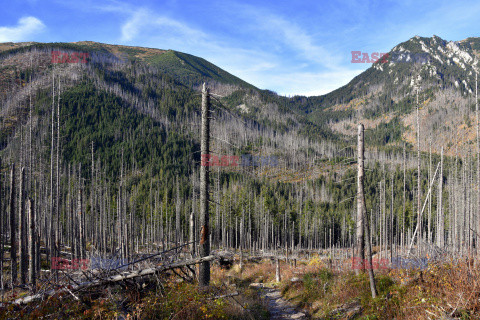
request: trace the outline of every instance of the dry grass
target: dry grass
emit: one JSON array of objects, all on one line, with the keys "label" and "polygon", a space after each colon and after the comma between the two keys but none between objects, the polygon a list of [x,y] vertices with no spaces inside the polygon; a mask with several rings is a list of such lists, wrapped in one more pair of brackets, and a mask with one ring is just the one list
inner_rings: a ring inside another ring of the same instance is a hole
[{"label": "dry grass", "polygon": [[[275,283],[275,265],[273,261],[265,260],[255,263],[246,263],[242,271],[236,264],[229,270],[222,269],[216,265],[212,265],[212,284],[209,290],[200,290],[196,285],[177,281],[175,277],[162,278],[162,288],[150,282],[145,289],[140,290],[134,286],[116,287],[81,296],[81,301],[75,301],[69,294],[54,297],[34,306],[19,308],[8,307],[0,310],[0,319],[12,318],[33,319],[40,317],[56,318],[103,319],[116,319],[120,316],[133,319],[252,319],[269,319],[268,311],[256,289],[251,287],[251,283],[263,283],[267,286],[275,286],[281,291],[284,298],[316,319],[346,319],[353,314],[351,310],[345,311],[345,306],[352,305],[361,306],[361,314],[357,315],[357,319],[439,319],[443,318],[468,319],[480,319],[480,267],[471,260],[451,261],[447,263],[430,265],[424,271],[396,269],[375,271],[377,286],[379,296],[375,299],[371,298],[368,278],[365,273],[357,276],[353,273],[347,260],[343,262],[343,269],[332,271],[329,261],[319,256],[313,256],[310,260],[298,262],[296,268],[290,263],[281,262],[282,282]],[[232,298],[212,299],[212,297],[237,291],[241,294]]]},{"label": "dry grass", "polygon": [[480,270],[479,266],[474,266],[473,260],[462,260],[458,261],[451,261],[447,263],[431,265],[424,271],[392,270],[389,274],[395,282],[403,284],[392,294],[398,298],[398,310],[402,315],[402,319],[428,319],[444,317],[446,315],[457,318],[466,319],[480,319],[480,281],[479,283]]},{"label": "dry grass", "polygon": [[[126,281],[117,285],[76,293],[78,300],[68,293],[57,294],[39,303],[32,303],[26,306],[3,305],[0,309],[0,319],[135,319],[227,319],[268,319],[268,312],[259,300],[258,293],[254,290],[249,288],[238,290],[232,286],[225,285],[217,276],[224,276],[223,271],[213,266],[213,280],[208,289],[201,289],[194,283],[189,283],[182,281],[175,275],[162,275],[157,278],[148,278],[142,283]],[[219,298],[219,296],[231,294],[236,291],[240,292],[240,296]]]},{"label": "dry grass", "polygon": [[[275,264],[269,261],[263,261],[257,264],[248,264],[240,275],[238,268],[233,268],[229,271],[222,271],[222,278],[245,285],[252,282],[263,282],[271,285],[277,285],[286,299],[306,311],[315,319],[342,319],[347,318],[346,314],[338,313],[339,308],[352,303],[361,305],[362,311],[358,318],[365,319],[429,319],[453,318],[460,319],[480,319],[480,265],[474,266],[473,260],[464,260],[435,265],[431,265],[425,270],[408,270],[396,269],[375,271],[378,294],[376,299],[371,298],[368,278],[366,274],[355,275],[345,261],[343,270],[332,272],[327,261],[318,257],[314,257],[307,263],[299,263],[296,268],[286,263],[281,263],[282,283],[275,284]],[[291,278],[297,278],[293,283]]]}]

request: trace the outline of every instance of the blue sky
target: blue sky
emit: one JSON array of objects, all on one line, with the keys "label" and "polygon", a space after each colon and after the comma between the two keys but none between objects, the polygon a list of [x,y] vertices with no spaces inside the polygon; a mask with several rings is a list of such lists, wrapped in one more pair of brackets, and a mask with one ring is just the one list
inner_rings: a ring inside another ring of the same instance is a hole
[{"label": "blue sky", "polygon": [[178,1],[174,0],[158,1],[42,1],[38,0],[10,1],[2,1],[0,15],[0,42],[36,41],[41,42],[70,42],[88,40],[107,43],[177,50],[202,57],[233,74],[262,89],[269,89],[285,95],[317,95],[327,93],[349,82],[352,78],[368,68],[371,64],[351,64],[351,51],[374,52],[387,52],[396,45],[416,35],[430,37],[435,34],[446,40],[460,40],[473,36],[480,36],[480,2],[468,1],[303,1],[234,1],[230,0],[214,1]]}]

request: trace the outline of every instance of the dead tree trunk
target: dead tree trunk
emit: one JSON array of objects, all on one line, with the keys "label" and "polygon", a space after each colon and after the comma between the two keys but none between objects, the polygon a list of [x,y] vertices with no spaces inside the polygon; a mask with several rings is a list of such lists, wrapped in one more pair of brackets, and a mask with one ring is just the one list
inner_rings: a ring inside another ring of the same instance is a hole
[{"label": "dead tree trunk", "polygon": [[[480,130],[478,101],[477,88],[478,88],[477,79],[478,74],[476,72],[476,83],[475,81],[476,86],[475,91],[476,121],[476,125],[477,159],[477,182],[476,184],[478,189],[477,190],[477,217],[480,217]],[[480,254],[480,248],[479,244],[480,238],[477,232],[476,243],[477,251],[477,255]],[[478,232],[480,232],[480,225],[478,225]],[[480,223],[480,218],[478,218],[478,223]]]},{"label": "dead tree trunk", "polygon": [[50,171],[50,211],[49,220],[50,218],[49,225],[49,247],[48,254],[50,258],[56,256],[55,247],[54,222],[54,161],[54,146],[55,138],[54,134],[55,110],[55,92],[54,88],[55,78],[53,73],[52,75],[52,101],[51,124],[51,138]]},{"label": "dead tree trunk", "polygon": [[280,282],[281,280],[281,279],[280,262],[278,258],[276,258],[276,282]]},{"label": "dead tree trunk", "polygon": [[35,217],[34,202],[30,197],[27,206],[28,206],[29,220],[29,278],[29,282],[32,286],[32,287],[35,292],[36,280],[36,268],[35,264],[36,258],[36,224]]},{"label": "dead tree trunk", "polygon": [[78,256],[77,258],[84,259],[84,232],[83,217],[84,211],[83,213],[82,191],[80,183],[79,184],[78,188],[77,205],[77,218],[78,234],[78,238],[77,242],[78,246],[77,252]]},{"label": "dead tree trunk", "polygon": [[[417,90],[417,126],[417,218],[417,222],[419,233],[419,239],[422,239],[422,222],[420,210],[421,206],[421,167],[420,144],[420,121],[419,116],[418,93],[418,88]],[[417,243],[418,248],[418,252],[422,251],[421,250],[420,245],[421,241]]]},{"label": "dead tree trunk", "polygon": [[182,242],[181,235],[181,209],[180,196],[178,175],[176,178],[176,190],[175,211],[175,244],[177,248]]},{"label": "dead tree trunk", "polygon": [[369,221],[367,217],[364,190],[364,127],[361,123],[358,128],[358,141],[359,145],[358,148],[358,179],[357,208],[360,213],[360,221],[362,221],[362,227],[366,227],[365,228],[366,250],[368,267],[368,271],[370,282],[371,293],[373,298],[377,297],[377,293],[372,263],[372,254],[370,236],[370,232]]},{"label": "dead tree trunk", "polygon": [[[200,235],[199,254],[200,258],[207,257],[210,253],[209,226],[209,170],[208,163],[203,163],[200,167],[200,222],[201,228]],[[202,116],[201,139],[201,159],[203,160],[209,157],[209,136],[210,132],[209,113],[210,104],[209,97],[209,92],[204,82],[202,93]],[[200,286],[208,286],[210,281],[210,261],[204,261],[199,266],[199,282]]]},{"label": "dead tree trunk", "polygon": [[358,127],[358,141],[357,158],[358,163],[357,184],[357,211],[356,234],[356,239],[355,252],[353,262],[356,275],[360,274],[361,270],[364,270],[364,265],[365,260],[364,251],[364,238],[363,217],[362,213],[363,209],[363,197],[362,199],[363,191],[364,165],[363,161],[364,155],[364,128],[361,123]]},{"label": "dead tree trunk", "polygon": [[56,153],[56,179],[55,186],[56,184],[55,199],[55,217],[51,219],[54,220],[55,225],[54,236],[55,241],[54,246],[57,256],[60,251],[60,225],[59,227],[60,219],[60,179],[59,156],[60,134],[60,97],[61,83],[60,76],[58,80],[57,107],[57,130]]},{"label": "dead tree trunk", "polygon": [[242,218],[240,224],[240,253],[239,260],[240,258],[239,265],[240,273],[242,273],[243,269],[243,250],[244,234],[243,236],[244,230],[244,209],[242,212]]},{"label": "dead tree trunk", "polygon": [[401,248],[404,249],[405,241],[405,233],[406,213],[406,145],[404,142],[403,151],[403,197],[402,218],[402,223],[401,244]]},{"label": "dead tree trunk", "polygon": [[437,232],[438,241],[437,244],[440,248],[444,248],[444,227],[445,223],[444,221],[443,204],[442,200],[443,190],[443,146],[441,149],[441,158],[440,169],[438,193],[438,208],[439,224]]},{"label": "dead tree trunk", "polygon": [[59,289],[54,289],[46,291],[33,295],[16,299],[13,304],[18,305],[22,305],[50,297],[50,296],[64,292],[72,293],[97,287],[104,287],[115,283],[143,277],[151,276],[162,273],[168,270],[171,270],[193,265],[222,258],[222,256],[211,255],[206,257],[194,259],[168,264],[163,264],[159,266],[113,275],[106,278],[99,278],[80,283],[74,284],[68,288],[64,287]]},{"label": "dead tree trunk", "polygon": [[190,245],[190,251],[193,259],[194,256],[195,258],[195,247],[196,249],[195,242],[195,215],[197,203],[197,195],[196,182],[197,174],[196,176],[196,171],[194,171],[192,177],[192,207],[189,222],[189,234],[190,238],[189,240],[191,244]]},{"label": "dead tree trunk", "polygon": [[20,250],[19,254],[20,258],[20,274],[21,284],[26,284],[27,280],[28,268],[28,258],[27,235],[27,224],[24,205],[24,200],[25,196],[24,192],[25,182],[25,168],[22,166],[20,175],[19,198],[18,208],[19,210],[19,230]]},{"label": "dead tree trunk", "polygon": [[17,243],[16,228],[15,197],[15,164],[12,164],[11,168],[10,177],[10,184],[11,188],[10,193],[10,205],[9,203],[10,211],[10,242],[11,246],[10,250],[11,262],[11,283],[12,289],[17,283]]},{"label": "dead tree trunk", "polygon": [[[0,289],[4,291],[4,276],[3,272],[4,262],[4,254],[6,226],[5,220],[4,219],[5,215],[3,213],[0,217],[0,269]],[[2,182],[5,181],[2,179],[2,175],[0,172],[0,202],[0,207],[3,211],[4,207],[3,202],[4,191]],[[0,168],[2,167],[1,158],[0,159]]]}]

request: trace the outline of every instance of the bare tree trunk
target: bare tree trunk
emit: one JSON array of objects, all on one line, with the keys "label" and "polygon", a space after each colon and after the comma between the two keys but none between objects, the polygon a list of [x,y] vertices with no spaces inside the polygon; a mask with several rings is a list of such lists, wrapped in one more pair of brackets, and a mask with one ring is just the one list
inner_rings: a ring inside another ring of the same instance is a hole
[{"label": "bare tree trunk", "polygon": [[475,85],[476,83],[475,94],[476,125],[477,159],[477,184],[476,182],[477,190],[476,194],[477,196],[477,221],[478,219],[477,228],[476,244],[477,250],[477,255],[480,255],[480,237],[478,234],[480,231],[480,127],[479,129],[480,124],[478,103],[478,99],[477,90],[478,86],[477,79],[478,75],[476,72],[476,79]]},{"label": "bare tree trunk", "polygon": [[363,197],[362,199],[363,191],[364,165],[363,161],[364,157],[364,128],[361,123],[358,127],[358,145],[357,156],[358,160],[357,189],[357,212],[356,233],[356,237],[355,252],[353,260],[353,265],[355,270],[355,274],[359,275],[362,269],[363,271],[365,266],[364,243],[364,238],[363,217],[362,213],[364,204],[363,203]]},{"label": "bare tree trunk", "polygon": [[54,222],[54,139],[54,130],[55,98],[55,93],[54,89],[55,77],[52,73],[52,101],[51,124],[51,148],[50,171],[50,197],[49,234],[49,247],[48,254],[47,258],[51,258],[56,255],[55,250]]},{"label": "bare tree trunk", "polygon": [[[420,146],[420,123],[419,116],[418,93],[418,88],[417,90],[417,145],[417,220],[419,236],[420,237],[417,238],[422,239],[422,220],[420,215],[421,205],[421,173],[420,166],[421,168]],[[421,251],[420,244],[420,240],[417,244],[419,252]]]},{"label": "bare tree trunk", "polygon": [[276,258],[276,281],[277,283],[281,281],[281,274],[280,267],[280,263],[278,258]]},{"label": "bare tree trunk", "polygon": [[368,271],[370,283],[371,293],[373,298],[377,297],[377,293],[372,263],[372,254],[370,236],[369,223],[366,212],[366,208],[364,192],[364,166],[363,168],[364,160],[364,127],[361,123],[358,128],[358,141],[359,145],[358,150],[358,174],[357,209],[361,212],[360,221],[363,221],[362,227],[365,227],[365,233],[368,267]]},{"label": "bare tree trunk", "polygon": [[242,218],[240,224],[240,253],[239,260],[240,258],[239,265],[240,273],[242,273],[243,269],[243,253],[244,231],[244,209],[242,212]]},{"label": "bare tree trunk", "polygon": [[60,98],[61,82],[59,77],[58,81],[57,116],[57,130],[56,153],[56,180],[55,185],[56,183],[55,202],[55,217],[54,217],[55,227],[54,235],[55,241],[55,247],[57,251],[57,255],[60,251],[60,192],[60,161],[59,157],[60,139]]},{"label": "bare tree trunk", "polygon": [[394,221],[394,172],[392,168],[391,181],[391,204],[390,217],[389,228],[388,233],[389,231],[389,236],[390,256],[390,260],[392,263],[393,259],[393,249],[394,229],[394,225],[393,227]]},{"label": "bare tree trunk", "polygon": [[405,243],[405,232],[406,212],[406,145],[404,142],[403,155],[403,205],[403,209],[402,213],[403,217],[402,228],[402,239],[401,243],[402,249],[404,249]]},{"label": "bare tree trunk", "polygon": [[[209,225],[209,167],[205,164],[200,166],[200,222],[201,228],[200,237],[199,254],[200,258],[209,256],[210,252]],[[209,149],[210,121],[209,117],[210,117],[209,111],[210,107],[209,92],[204,82],[202,93],[202,116],[201,139],[201,154],[202,160],[209,155],[210,151]],[[209,285],[210,281],[210,261],[204,261],[199,266],[199,285],[203,287]]]},{"label": "bare tree trunk", "polygon": [[[197,201],[197,197],[196,192],[197,194],[196,183],[196,172],[194,171],[192,175],[192,206],[189,223],[189,232],[190,240],[189,238],[190,246],[190,251],[193,259],[195,256],[195,247],[196,249],[195,242],[195,216]],[[218,221],[215,222],[218,223]]]},{"label": "bare tree trunk", "polygon": [[36,282],[36,268],[35,264],[36,260],[36,225],[35,216],[34,203],[33,199],[29,198],[28,202],[29,220],[29,226],[30,224],[29,231],[29,282],[32,286],[32,287],[35,292]]},{"label": "bare tree trunk", "polygon": [[[1,214],[0,217],[0,289],[4,291],[4,277],[3,273],[4,265],[4,252],[5,242],[6,228],[6,224],[4,218],[7,214]],[[2,183],[3,179],[2,178],[2,174],[0,171],[0,210],[4,210],[3,194],[4,190]],[[0,159],[0,169],[2,166],[1,157]]]},{"label": "bare tree trunk", "polygon": [[[428,244],[433,243],[432,238],[432,228],[431,230],[432,224],[432,199],[431,194],[428,199],[428,211],[427,230],[427,234]],[[431,138],[430,140],[429,156],[428,173],[428,182],[429,186],[432,178],[432,157],[431,142]]]},{"label": "bare tree trunk", "polygon": [[11,246],[10,250],[11,264],[11,283],[12,289],[17,283],[17,244],[18,246],[17,239],[16,230],[17,230],[16,226],[15,197],[15,164],[12,164],[11,168],[10,177],[10,184],[11,188],[10,193],[10,205],[9,203],[10,211],[10,242]]},{"label": "bare tree trunk", "polygon": [[454,194],[455,201],[454,214],[454,244],[454,249],[457,251],[459,247],[458,234],[458,206],[459,204],[458,189],[458,144],[456,143],[455,164],[455,185]]},{"label": "bare tree trunk", "polygon": [[77,239],[78,247],[78,252],[77,250],[78,257],[76,258],[84,259],[84,233],[83,216],[84,214],[83,209],[82,188],[81,184],[82,183],[78,182],[78,187],[77,208],[77,214],[78,236],[78,241]]},{"label": "bare tree trunk", "polygon": [[182,241],[181,236],[181,211],[180,196],[178,175],[176,178],[176,189],[175,210],[175,242],[177,247],[179,246]]},{"label": "bare tree trunk", "polygon": [[441,149],[441,158],[440,171],[439,182],[438,193],[439,191],[438,200],[438,213],[439,217],[438,236],[437,234],[438,240],[437,245],[441,248],[445,247],[444,246],[444,226],[445,224],[444,219],[443,204],[442,200],[443,196],[443,146]]},{"label": "bare tree trunk", "polygon": [[24,191],[25,185],[25,168],[22,166],[20,175],[19,198],[18,208],[19,210],[19,225],[20,247],[20,253],[19,251],[20,258],[20,274],[21,284],[27,284],[28,264],[28,256],[27,235],[28,233],[24,202],[25,195]]}]

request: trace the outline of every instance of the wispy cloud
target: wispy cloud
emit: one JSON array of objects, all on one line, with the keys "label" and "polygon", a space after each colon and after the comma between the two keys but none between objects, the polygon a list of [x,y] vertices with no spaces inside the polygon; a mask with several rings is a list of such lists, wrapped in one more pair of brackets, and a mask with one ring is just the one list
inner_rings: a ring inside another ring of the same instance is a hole
[{"label": "wispy cloud", "polygon": [[[447,0],[427,0],[423,1],[407,0],[401,2],[374,0],[366,2],[358,0],[316,1],[251,1],[230,0],[199,2],[184,0],[144,1],[122,0],[84,0],[80,7],[74,2],[53,0],[41,4],[38,0],[10,1],[0,13],[0,21],[10,20],[12,16],[25,17],[10,25],[0,25],[0,41],[28,41],[41,32],[36,41],[75,41],[87,39],[104,42],[178,50],[204,58],[233,74],[258,87],[272,90],[284,94],[319,94],[331,91],[349,82],[355,75],[368,68],[368,64],[352,64],[350,52],[354,50],[365,52],[384,52],[415,35],[428,36],[435,34],[447,40],[460,40],[473,35],[480,23],[477,17],[480,12],[480,3],[469,0],[459,0],[454,3]],[[36,10],[34,18],[28,11]],[[70,18],[58,20],[58,16]]]},{"label": "wispy cloud", "polygon": [[213,5],[210,10],[216,11],[220,17],[211,23],[201,19],[186,19],[183,13],[172,7],[161,9],[157,7],[134,7],[129,3],[114,0],[115,5],[99,5],[98,10],[120,14],[123,20],[120,25],[119,42],[128,45],[139,45],[164,49],[172,49],[200,56],[261,89],[270,89],[284,95],[319,95],[328,93],[344,85],[367,68],[352,67],[348,59],[324,39],[324,34],[317,28],[311,28],[300,20],[272,11],[270,8],[248,5],[231,0],[226,4]]},{"label": "wispy cloud", "polygon": [[178,37],[183,41],[190,39],[196,39],[196,42],[203,39],[207,36],[202,32],[185,24],[166,16],[157,15],[154,13],[144,8],[141,8],[134,12],[132,16],[128,18],[126,22],[122,25],[121,30],[122,35],[121,40],[126,42],[133,40],[142,32],[142,38],[144,32],[150,36],[154,33],[171,38]]},{"label": "wispy cloud", "polygon": [[124,22],[121,27],[121,41],[127,44],[135,44],[141,41],[143,45],[165,49],[172,49],[196,55],[206,59],[237,76],[241,77],[247,81],[254,81],[253,84],[256,85],[257,76],[248,77],[249,75],[260,74],[265,71],[272,70],[279,66],[280,62],[275,56],[258,49],[242,47],[241,43],[235,43],[230,39],[225,39],[203,31],[197,27],[190,24],[172,18],[168,16],[157,14],[145,8],[140,8],[130,15]]},{"label": "wispy cloud", "polygon": [[45,29],[44,23],[35,17],[30,16],[28,17],[24,17],[19,20],[16,26],[6,26],[0,27],[0,42],[12,42],[30,40],[32,40],[28,38],[35,34],[39,33]]},{"label": "wispy cloud", "polygon": [[362,71],[348,69],[341,66],[339,58],[315,42],[315,38],[299,26],[282,17],[264,12],[252,11],[247,6],[235,11],[250,21],[249,33],[255,34],[255,36],[268,38],[272,42],[291,50],[296,57],[289,59],[264,47],[272,44],[252,46],[243,41],[208,33],[190,23],[184,22],[166,15],[158,14],[145,8],[138,8],[128,16],[121,26],[121,41],[127,44],[134,44],[140,41],[145,45],[168,49],[173,49],[198,55],[216,64],[235,75],[261,88],[273,89],[280,94],[299,94],[314,95],[327,93],[345,84]]},{"label": "wispy cloud", "polygon": [[330,51],[322,46],[317,44],[315,37],[310,34],[297,24],[277,15],[265,13],[259,14],[248,10],[250,16],[254,18],[255,22],[255,27],[259,28],[261,32],[266,33],[284,46],[293,50],[299,57],[308,61],[325,67],[331,69],[335,69],[340,62],[339,58]]}]

